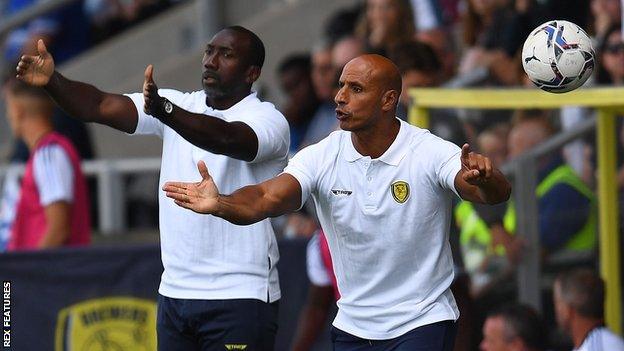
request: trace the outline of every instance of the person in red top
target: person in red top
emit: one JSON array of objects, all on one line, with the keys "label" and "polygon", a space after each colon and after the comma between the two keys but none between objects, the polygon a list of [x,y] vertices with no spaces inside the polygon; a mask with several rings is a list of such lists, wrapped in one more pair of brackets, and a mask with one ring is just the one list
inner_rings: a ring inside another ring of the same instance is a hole
[{"label": "person in red top", "polygon": [[51,119],[53,108],[52,103],[44,91],[13,79],[6,83],[4,89],[9,123],[15,136],[24,140],[30,151],[30,156],[27,162],[17,205],[16,216],[11,229],[11,236],[8,246],[8,251],[44,249],[65,246],[76,246],[90,244],[90,226],[88,192],[85,179],[80,167],[80,159],[76,150],[68,139],[54,131]]}]

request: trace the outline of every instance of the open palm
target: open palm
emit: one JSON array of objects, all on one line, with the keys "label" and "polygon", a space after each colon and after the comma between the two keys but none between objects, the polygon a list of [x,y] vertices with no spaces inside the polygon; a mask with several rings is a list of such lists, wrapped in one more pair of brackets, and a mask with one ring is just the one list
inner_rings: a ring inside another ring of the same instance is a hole
[{"label": "open palm", "polygon": [[55,66],[52,56],[47,50],[43,41],[40,39],[37,44],[38,55],[24,55],[21,57],[16,69],[17,73],[17,78],[29,84],[36,86],[43,86],[47,84],[54,72]]},{"label": "open palm", "polygon": [[166,193],[167,197],[172,198],[177,205],[191,210],[198,213],[207,214],[214,214],[217,209],[219,192],[203,161],[198,161],[198,169],[203,179],[198,182],[168,182],[164,184],[163,189]]}]

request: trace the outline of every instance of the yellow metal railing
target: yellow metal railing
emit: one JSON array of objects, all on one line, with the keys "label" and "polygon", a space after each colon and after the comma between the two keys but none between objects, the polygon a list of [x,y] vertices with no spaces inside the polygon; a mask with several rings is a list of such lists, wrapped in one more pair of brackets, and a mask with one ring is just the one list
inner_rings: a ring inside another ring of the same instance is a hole
[{"label": "yellow metal railing", "polygon": [[616,111],[624,109],[624,88],[601,88],[581,89],[563,94],[554,94],[535,89],[411,89],[409,93],[412,100],[409,112],[410,123],[426,128],[429,124],[428,108],[515,109],[530,109],[535,108],[552,109],[567,106],[579,106],[596,108],[598,112],[597,131],[598,169],[599,227],[600,270],[607,287],[605,304],[606,322],[611,329],[620,334],[622,333],[620,263],[619,226],[616,175],[616,142],[615,119]]}]

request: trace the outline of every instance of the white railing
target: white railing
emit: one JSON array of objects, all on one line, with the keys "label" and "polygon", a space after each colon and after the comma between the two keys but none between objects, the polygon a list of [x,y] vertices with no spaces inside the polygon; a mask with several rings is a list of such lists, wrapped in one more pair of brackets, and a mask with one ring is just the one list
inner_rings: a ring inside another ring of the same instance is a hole
[{"label": "white railing", "polygon": [[[124,232],[127,228],[126,221],[126,202],[124,198],[125,190],[125,183],[121,180],[124,175],[152,174],[160,172],[161,162],[161,158],[137,158],[133,159],[127,159],[111,160],[107,159],[101,160],[84,161],[82,164],[82,169],[86,177],[94,177],[97,182],[97,197],[98,231],[105,235],[110,235]],[[0,167],[0,181],[3,184],[6,175],[10,169],[16,169],[17,172],[23,173],[24,165],[5,165]]]}]

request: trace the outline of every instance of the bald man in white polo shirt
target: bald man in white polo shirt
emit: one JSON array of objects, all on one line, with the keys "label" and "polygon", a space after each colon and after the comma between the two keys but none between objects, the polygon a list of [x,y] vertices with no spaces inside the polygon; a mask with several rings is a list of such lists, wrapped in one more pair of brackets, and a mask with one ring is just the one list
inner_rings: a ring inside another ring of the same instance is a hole
[{"label": "bald man in white polo shirt", "polygon": [[336,113],[342,130],[334,132],[317,144],[307,147],[294,156],[282,174],[262,183],[242,188],[228,195],[220,194],[204,163],[197,164],[203,180],[196,183],[169,182],[164,185],[165,194],[179,205],[197,212],[211,214],[242,225],[296,210],[311,196],[329,244],[340,295],[332,336],[335,350],[452,350],[459,314],[454,298],[449,288],[453,279],[453,264],[448,239],[453,195],[471,201],[492,204],[507,201],[512,188],[501,172],[493,168],[489,158],[470,152],[467,143],[462,149],[423,130],[401,121],[394,116],[401,91],[401,79],[397,67],[386,58],[376,55],[365,55],[354,59],[346,65],[340,78],[340,89],[335,98],[337,104]]}]

